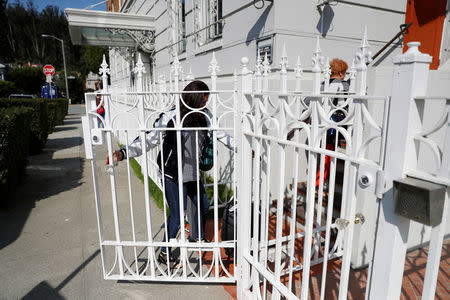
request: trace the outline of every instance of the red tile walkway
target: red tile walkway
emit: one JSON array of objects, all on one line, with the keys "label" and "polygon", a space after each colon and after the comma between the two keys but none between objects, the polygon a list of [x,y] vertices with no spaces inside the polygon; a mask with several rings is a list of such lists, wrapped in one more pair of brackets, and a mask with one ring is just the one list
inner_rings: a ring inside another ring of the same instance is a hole
[{"label": "red tile walkway", "polygon": [[[417,300],[421,299],[421,295],[426,266],[428,247],[407,253],[405,265],[401,294],[401,300]],[[445,240],[443,246],[435,299],[440,300],[450,300],[450,240]],[[367,279],[367,268],[359,270],[351,270],[349,284],[348,299],[364,299]],[[340,260],[334,260],[328,263],[327,281],[325,293],[325,299],[337,299],[339,290],[340,268],[341,265]],[[310,291],[310,295],[309,299],[313,300],[320,299],[320,289],[322,264],[311,267]],[[301,287],[301,272],[298,272],[294,278],[296,295],[300,295]],[[224,288],[234,298],[236,298],[236,289],[235,285],[225,285]]]}]

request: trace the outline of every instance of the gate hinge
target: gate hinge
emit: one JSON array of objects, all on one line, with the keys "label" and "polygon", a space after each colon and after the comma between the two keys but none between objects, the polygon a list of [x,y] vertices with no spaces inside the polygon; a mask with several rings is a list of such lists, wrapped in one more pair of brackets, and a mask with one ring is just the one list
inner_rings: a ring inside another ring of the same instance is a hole
[{"label": "gate hinge", "polygon": [[358,185],[357,185],[359,189],[373,194],[378,198],[382,198],[385,191],[385,172],[378,166],[361,164],[358,171]]},{"label": "gate hinge", "polygon": [[83,137],[84,140],[85,150],[86,159],[93,159],[93,152],[91,138],[89,122],[90,122],[89,118],[86,116],[82,116],[81,119],[82,119]]}]

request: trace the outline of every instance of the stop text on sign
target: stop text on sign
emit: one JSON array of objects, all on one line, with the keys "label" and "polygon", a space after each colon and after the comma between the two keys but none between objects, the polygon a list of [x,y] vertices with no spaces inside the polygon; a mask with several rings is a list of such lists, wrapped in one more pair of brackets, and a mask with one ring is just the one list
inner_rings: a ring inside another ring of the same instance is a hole
[{"label": "stop text on sign", "polygon": [[51,65],[48,64],[43,67],[43,72],[45,75],[49,75],[53,76],[55,73],[55,68]]}]

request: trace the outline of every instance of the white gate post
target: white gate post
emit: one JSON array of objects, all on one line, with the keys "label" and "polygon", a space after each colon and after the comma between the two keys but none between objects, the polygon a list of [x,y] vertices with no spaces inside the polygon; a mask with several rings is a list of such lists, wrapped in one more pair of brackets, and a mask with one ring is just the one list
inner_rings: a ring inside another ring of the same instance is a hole
[{"label": "white gate post", "polygon": [[251,187],[248,183],[252,175],[249,163],[251,162],[251,137],[244,137],[243,133],[249,129],[248,120],[245,115],[249,112],[251,99],[245,93],[252,93],[252,73],[248,68],[249,60],[246,56],[241,59],[242,68],[241,75],[241,85],[237,101],[237,116],[239,122],[235,122],[237,138],[237,148],[239,152],[237,153],[238,165],[238,194],[237,203],[238,207],[237,253],[237,295],[238,299],[245,299],[245,293],[249,286],[250,278],[250,263],[242,256],[250,251],[250,241],[251,213],[250,209],[251,205]]},{"label": "white gate post", "polygon": [[431,58],[428,54],[423,54],[418,50],[419,42],[411,42],[407,44],[409,48],[407,52],[394,58],[394,65],[391,102],[390,103],[389,120],[386,145],[384,169],[386,173],[386,192],[381,201],[372,267],[372,271],[369,275],[366,299],[399,299],[401,290],[410,220],[394,214],[393,191],[393,180],[404,178],[405,170],[414,168],[416,152],[412,136],[420,130],[420,118],[413,99],[415,96],[424,95],[426,91],[429,68]]}]

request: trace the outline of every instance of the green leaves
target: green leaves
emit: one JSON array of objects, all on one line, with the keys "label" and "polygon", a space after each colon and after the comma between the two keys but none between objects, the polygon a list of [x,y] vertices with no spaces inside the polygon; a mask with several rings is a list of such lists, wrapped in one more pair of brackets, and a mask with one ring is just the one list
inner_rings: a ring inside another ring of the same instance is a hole
[{"label": "green leaves", "polygon": [[28,155],[32,108],[26,107],[12,107],[8,108],[1,108],[0,111],[0,193],[1,196],[0,205],[4,205],[11,191],[23,178],[25,174],[25,170]]}]

